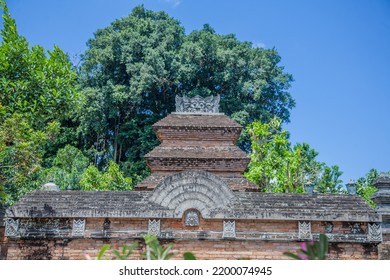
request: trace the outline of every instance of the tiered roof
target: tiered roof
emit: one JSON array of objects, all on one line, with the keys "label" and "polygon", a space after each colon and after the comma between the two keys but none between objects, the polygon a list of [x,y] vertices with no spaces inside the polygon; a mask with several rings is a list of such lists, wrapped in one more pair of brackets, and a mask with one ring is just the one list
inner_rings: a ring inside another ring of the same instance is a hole
[{"label": "tiered roof", "polygon": [[195,112],[179,112],[173,113],[164,118],[153,125],[154,130],[161,143],[161,144],[146,155],[145,159],[152,172],[151,177],[146,179],[135,187],[138,190],[151,190],[164,178],[177,172],[188,170],[200,170],[210,172],[218,175],[235,191],[258,191],[257,186],[242,176],[250,160],[247,154],[235,145],[243,127],[222,113],[196,111]]},{"label": "tiered roof", "polygon": [[[209,209],[210,218],[240,219],[305,220],[363,222],[379,222],[381,217],[358,196],[323,194],[296,194],[252,192],[235,192],[233,197],[227,205]],[[151,192],[147,191],[106,192],[86,191],[35,191],[20,199],[8,213],[15,217],[25,218],[34,217],[38,218],[51,217],[59,218],[64,217],[107,217],[118,218],[122,217],[145,218],[166,218],[175,217],[173,210],[151,200]]]}]

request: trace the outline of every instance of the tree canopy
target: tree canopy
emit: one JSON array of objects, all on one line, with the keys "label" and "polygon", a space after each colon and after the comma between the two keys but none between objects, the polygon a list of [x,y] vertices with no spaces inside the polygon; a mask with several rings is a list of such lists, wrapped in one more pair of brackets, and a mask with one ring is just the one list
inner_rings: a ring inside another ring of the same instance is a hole
[{"label": "tree canopy", "polygon": [[[294,101],[288,91],[292,78],[279,64],[280,57],[275,49],[271,50],[253,47],[250,42],[241,42],[233,35],[219,35],[208,25],[187,35],[178,21],[170,17],[166,13],[147,10],[142,6],[138,6],[126,17],[115,21],[109,26],[96,32],[93,38],[88,41],[88,48],[84,55],[81,70],[81,83],[85,100],[81,117],[81,128],[85,148],[95,155],[95,163],[105,165],[110,159],[120,163],[128,170],[129,174],[145,174],[147,170],[142,157],[158,143],[151,128],[152,124],[174,110],[174,95],[199,95],[203,96],[221,94],[221,110],[245,126],[256,120],[268,121],[275,115],[285,122],[289,121],[290,110],[294,105]],[[249,146],[249,138],[243,138],[240,145],[248,150]]]},{"label": "tree canopy", "polygon": [[64,128],[64,123],[75,116],[74,112],[79,102],[77,87],[76,72],[72,70],[66,55],[57,47],[46,53],[42,47],[38,46],[30,47],[26,39],[18,34],[15,21],[10,15],[6,4],[1,0],[0,5],[3,11],[3,28],[1,32],[2,40],[0,48],[0,184],[7,204],[11,203],[28,191],[38,186],[44,160],[52,155],[59,140],[59,134]]},{"label": "tree canopy", "polygon": [[304,185],[310,182],[316,186],[316,192],[321,193],[342,193],[342,188],[341,181],[339,178],[342,174],[337,165],[329,167],[324,163],[317,161],[318,152],[313,149],[306,143],[297,143],[293,147],[288,139],[288,132],[281,129],[281,121],[275,117],[268,123],[263,123],[259,121],[251,123],[248,127],[252,145],[251,160],[249,164],[249,169],[245,176],[258,185],[261,190],[271,192],[303,192]]},{"label": "tree canopy", "polygon": [[[70,185],[75,188],[80,188],[79,182],[83,173],[89,164],[89,160],[76,148],[69,145],[78,145],[77,129],[82,95],[78,89],[77,73],[73,68],[66,54],[56,45],[52,51],[46,51],[40,46],[30,47],[26,39],[18,33],[15,20],[11,17],[5,2],[0,1],[0,6],[3,11],[3,28],[1,32],[2,40],[0,47],[0,196],[0,202],[11,204],[27,192],[36,189],[50,178],[58,178],[57,182],[63,189]],[[112,186],[118,181],[127,183],[120,188],[131,188],[129,178],[121,178],[122,174],[117,170],[115,165],[110,165],[106,177]]]}]

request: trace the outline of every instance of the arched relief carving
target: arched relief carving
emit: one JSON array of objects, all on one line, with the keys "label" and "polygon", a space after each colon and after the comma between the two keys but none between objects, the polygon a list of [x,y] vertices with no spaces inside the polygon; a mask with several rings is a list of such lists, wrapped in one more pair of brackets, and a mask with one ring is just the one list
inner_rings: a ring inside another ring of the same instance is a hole
[{"label": "arched relief carving", "polygon": [[199,212],[195,209],[190,209],[186,211],[185,210],[184,217],[184,225],[187,226],[194,227],[199,226],[200,220],[200,216]]},{"label": "arched relief carving", "polygon": [[181,218],[186,210],[191,209],[195,209],[199,211],[204,218],[210,217],[210,210],[217,208],[223,207],[228,203],[234,195],[230,188],[218,177],[208,172],[202,171],[185,171],[168,177],[156,187],[150,199],[150,201],[166,207],[174,212],[174,217]]}]

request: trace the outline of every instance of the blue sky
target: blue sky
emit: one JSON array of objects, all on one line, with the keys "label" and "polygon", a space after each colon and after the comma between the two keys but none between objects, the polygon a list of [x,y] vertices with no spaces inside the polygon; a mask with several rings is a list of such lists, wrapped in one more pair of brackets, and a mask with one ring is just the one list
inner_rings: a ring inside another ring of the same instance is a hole
[{"label": "blue sky", "polygon": [[363,176],[373,167],[381,171],[390,171],[390,0],[330,0],[326,1],[304,0],[242,0],[238,1],[218,0],[82,0],[51,1],[47,0],[15,0],[7,1],[11,14],[16,20],[19,32],[28,39],[31,45],[37,44],[51,50],[55,43],[72,57],[82,54],[85,50],[87,41],[97,29],[106,27],[114,20],[128,15],[134,6],[142,4],[148,9],[163,10],[181,22],[187,33],[202,28],[203,24],[208,23],[220,34],[234,33],[239,40],[252,42],[256,46],[277,49],[282,58],[280,65],[284,66],[286,71],[293,75],[295,80],[290,91],[296,102],[296,106],[291,113],[291,123],[283,127],[291,132],[291,142],[307,142],[320,153],[318,159],[329,165],[337,164],[344,173],[342,177],[344,182]]}]

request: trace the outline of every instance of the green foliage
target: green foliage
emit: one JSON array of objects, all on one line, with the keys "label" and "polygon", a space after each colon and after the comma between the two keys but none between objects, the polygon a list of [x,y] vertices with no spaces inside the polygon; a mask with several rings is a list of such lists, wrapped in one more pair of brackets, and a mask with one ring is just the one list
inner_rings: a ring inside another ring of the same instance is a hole
[{"label": "green foliage", "polygon": [[[366,175],[365,177],[362,177],[357,180],[357,194],[367,201],[366,202],[372,207],[375,208],[376,204],[371,200],[371,196],[377,191],[377,187],[376,189],[373,184],[378,177],[379,175],[378,171],[375,169],[371,169]],[[388,173],[390,176],[390,171]]]},{"label": "green foliage", "polygon": [[277,176],[277,172],[284,166],[283,160],[288,153],[289,155],[289,144],[286,131],[280,131],[281,122],[278,118],[274,118],[268,123],[254,122],[247,127],[252,140],[251,145],[252,151],[251,156],[251,160],[249,164],[249,171],[244,175],[249,179],[258,185],[263,190],[272,191],[275,187],[274,182]]},{"label": "green foliage", "polygon": [[3,28],[1,32],[2,38],[2,42],[0,46],[0,118],[0,122],[10,117],[15,113],[23,114],[32,125],[34,129],[44,129],[48,122],[57,121],[63,121],[73,116],[78,103],[78,96],[76,84],[76,74],[72,69],[67,57],[56,45],[53,50],[48,52],[48,58],[44,49],[38,45],[30,48],[26,39],[18,34],[15,21],[10,15],[7,7],[3,1],[0,4],[3,11]]},{"label": "green foliage", "polygon": [[44,152],[45,143],[54,137],[58,130],[58,124],[52,122],[47,126],[45,131],[38,130],[34,130],[28,120],[21,115],[15,113],[0,124],[0,185],[3,190],[4,203],[10,205],[20,197],[26,193],[39,187],[40,177],[42,173],[42,169],[41,164]]},{"label": "green foliage", "polygon": [[191,252],[185,252],[183,255],[183,259],[186,260],[196,260],[196,259],[195,255]]},{"label": "green foliage", "polygon": [[316,161],[318,153],[306,143],[301,144],[299,143],[292,147],[288,139],[288,132],[281,129],[281,120],[274,118],[268,123],[254,122],[246,128],[251,138],[251,160],[249,164],[249,170],[245,174],[246,177],[258,185],[263,191],[274,192],[294,192],[298,193],[303,192],[303,187],[306,182],[310,181],[318,185],[317,192],[324,192],[337,193],[341,191],[341,182],[338,178],[342,175],[337,166],[328,167],[323,163]]},{"label": "green foliage", "polygon": [[80,182],[80,186],[82,190],[108,190],[108,186],[107,186],[106,182],[103,181],[103,177],[101,173],[99,171],[94,165],[90,165],[84,172],[82,175]]},{"label": "green foliage", "polygon": [[342,174],[342,173],[337,165],[332,166],[330,167],[326,166],[325,165],[321,175],[321,177],[317,180],[316,185],[316,191],[319,193],[342,193],[342,182],[339,178]]},{"label": "green foliage", "polygon": [[56,148],[61,142],[68,140],[62,136],[67,124],[72,123],[79,101],[76,83],[76,72],[72,70],[67,57],[56,45],[53,50],[46,53],[42,47],[38,46],[30,47],[26,39],[18,34],[15,20],[11,18],[7,7],[4,1],[0,1],[0,6],[3,11],[3,27],[1,31],[2,39],[0,48],[0,184],[6,204],[10,204],[29,191],[36,189],[41,183],[44,165],[55,152]]},{"label": "green foliage", "polygon": [[85,170],[81,177],[80,183],[79,183],[82,190],[132,190],[132,182],[131,178],[125,177],[120,170],[118,165],[114,162],[110,160],[107,171],[101,173],[96,166],[91,165],[87,168]]},{"label": "green foliage", "polygon": [[[138,242],[135,242],[130,245],[123,245],[122,247],[119,251],[115,249],[111,250],[111,254],[113,255],[115,260],[128,260],[133,253],[136,248],[137,250],[138,244],[139,246]],[[106,245],[103,245],[96,258],[96,260],[107,260],[108,258],[104,256],[106,252],[110,247],[108,244],[104,244]],[[87,255],[87,259],[90,259],[89,255]]]},{"label": "green foliage", "polygon": [[136,242],[135,242],[130,245],[124,245],[120,251],[116,250],[113,250],[112,253],[115,257],[116,259],[121,260],[128,260],[129,258],[132,254],[134,250],[138,247],[138,243]]},{"label": "green foliage", "polygon": [[[96,258],[98,260],[103,260],[104,258],[104,256],[105,252],[111,247],[107,244],[104,244],[98,254]],[[89,255],[87,255],[87,258],[90,259]]]},{"label": "green foliage", "polygon": [[63,148],[58,150],[57,154],[52,163],[52,167],[44,170],[45,176],[45,182],[47,182],[51,179],[63,190],[70,188],[74,190],[79,190],[80,186],[79,182],[80,182],[82,175],[89,164],[88,158],[78,149],[70,145],[67,145]]},{"label": "green foliage", "polygon": [[144,235],[144,239],[146,244],[146,250],[142,255],[144,259],[149,260],[167,260],[171,259],[174,255],[174,254],[170,252],[174,244],[170,244],[165,247],[160,244],[156,236],[149,234],[145,236]]},{"label": "green foliage", "polygon": [[[169,244],[169,245],[165,247],[161,245],[156,236],[150,234],[144,235],[144,239],[146,246],[145,251],[140,254],[144,260],[168,260],[172,258],[175,254],[170,252],[172,248],[173,244]],[[128,260],[134,252],[139,246],[138,242],[135,242],[130,245],[123,245],[120,250],[110,250],[113,255],[113,259],[120,260]],[[101,250],[100,250],[96,259],[99,260],[105,259],[104,256],[109,248],[108,244],[102,246]],[[190,259],[195,259],[195,256],[191,253],[186,253]],[[86,257],[89,258],[89,256]]]},{"label": "green foliage", "polygon": [[[221,111],[245,125],[256,120],[269,121],[274,115],[285,121],[289,121],[289,111],[295,103],[287,91],[292,80],[291,75],[285,73],[279,64],[280,58],[276,50],[268,50],[252,47],[250,43],[237,40],[234,35],[217,35],[208,24],[202,29],[185,36],[183,27],[177,21],[163,12],[153,12],[138,5],[129,16],[113,22],[110,26],[96,31],[94,37],[88,43],[88,48],[84,55],[81,70],[81,80],[84,103],[80,118],[81,122],[80,130],[83,135],[85,149],[95,156],[95,164],[102,169],[112,160],[128,168],[126,175],[135,178],[134,173],[144,178],[148,173],[142,157],[159,143],[150,125],[174,110],[174,100],[176,94],[201,95],[221,94]],[[241,137],[241,146],[248,149],[249,145],[248,137]]]},{"label": "green foliage", "polygon": [[327,259],[328,248],[329,246],[328,239],[325,234],[320,234],[319,237],[319,241],[312,241],[301,243],[301,248],[298,252],[298,254],[294,254],[289,252],[284,253],[284,255],[288,256],[294,259],[301,260],[323,260]]}]

